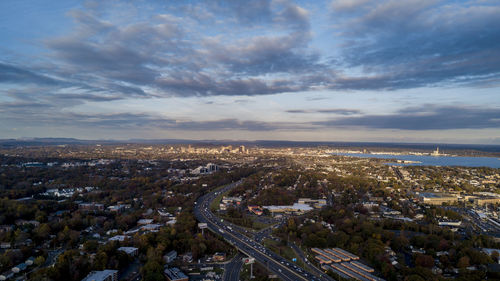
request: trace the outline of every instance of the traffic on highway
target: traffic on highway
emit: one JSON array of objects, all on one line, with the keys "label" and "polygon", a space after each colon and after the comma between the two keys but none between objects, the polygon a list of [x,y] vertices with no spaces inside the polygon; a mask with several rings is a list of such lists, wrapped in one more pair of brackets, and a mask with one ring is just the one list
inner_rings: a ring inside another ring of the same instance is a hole
[{"label": "traffic on highway", "polygon": [[[271,272],[275,274],[283,280],[301,280],[326,281],[331,279],[324,277],[319,277],[303,269],[277,254],[268,249],[253,239],[235,230],[235,226],[214,215],[210,210],[210,203],[221,193],[223,193],[239,185],[242,181],[238,181],[228,185],[223,188],[200,197],[195,203],[194,214],[199,221],[207,224],[208,229],[222,236],[228,242],[234,246],[240,251],[245,254],[252,257],[267,268]],[[247,231],[242,229],[242,231]]]}]

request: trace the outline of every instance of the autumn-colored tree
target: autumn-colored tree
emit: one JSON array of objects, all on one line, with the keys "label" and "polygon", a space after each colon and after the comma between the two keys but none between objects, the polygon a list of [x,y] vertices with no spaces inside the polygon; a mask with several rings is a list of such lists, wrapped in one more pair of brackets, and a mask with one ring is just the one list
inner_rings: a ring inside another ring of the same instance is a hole
[{"label": "autumn-colored tree", "polygon": [[469,257],[465,256],[464,256],[460,258],[457,263],[457,267],[462,268],[468,267],[470,265],[470,261]]},{"label": "autumn-colored tree", "polygon": [[415,260],[415,264],[418,266],[429,268],[432,268],[434,265],[434,260],[432,256],[428,255],[418,254]]}]

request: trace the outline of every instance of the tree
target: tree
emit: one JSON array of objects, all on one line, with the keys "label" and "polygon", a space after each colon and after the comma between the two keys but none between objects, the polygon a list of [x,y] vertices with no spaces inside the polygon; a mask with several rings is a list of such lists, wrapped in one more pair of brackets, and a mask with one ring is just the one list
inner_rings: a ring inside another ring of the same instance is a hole
[{"label": "tree", "polygon": [[405,278],[404,280],[407,281],[424,281],[426,280],[418,275],[414,274],[412,275],[411,275]]},{"label": "tree", "polygon": [[429,268],[432,268],[434,265],[434,260],[432,256],[428,255],[419,254],[416,258],[415,263],[418,266]]},{"label": "tree", "polygon": [[469,257],[465,256],[464,256],[460,258],[457,263],[457,267],[462,268],[468,267],[469,265],[470,260]]},{"label": "tree", "polygon": [[45,223],[44,223],[40,225],[40,226],[36,231],[37,236],[43,240],[45,240],[50,234],[51,230],[49,225]]},{"label": "tree", "polygon": [[441,255],[439,258],[439,260],[445,269],[446,268],[447,268],[451,266],[451,264],[448,256],[446,255]]},{"label": "tree", "polygon": [[94,252],[98,249],[99,245],[98,241],[94,240],[87,240],[83,245],[84,250],[88,252]]},{"label": "tree", "polygon": [[160,264],[156,261],[148,261],[144,266],[142,269],[143,273],[143,280],[146,281],[162,281],[166,279],[163,275],[163,268],[161,264]]},{"label": "tree", "polygon": [[45,263],[45,258],[42,256],[38,256],[35,260],[34,262],[36,266],[40,266]]}]

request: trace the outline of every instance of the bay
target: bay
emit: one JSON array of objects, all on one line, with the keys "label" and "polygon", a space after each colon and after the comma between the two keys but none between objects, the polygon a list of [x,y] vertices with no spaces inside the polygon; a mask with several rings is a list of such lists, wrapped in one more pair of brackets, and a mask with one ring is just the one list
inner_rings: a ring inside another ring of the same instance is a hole
[{"label": "bay", "polygon": [[452,156],[448,156],[442,155],[438,156],[422,155],[404,155],[382,154],[349,153],[333,153],[334,155],[349,156],[363,158],[394,159],[404,161],[410,161],[414,163],[387,163],[388,165],[409,166],[407,165],[428,166],[453,166],[476,167],[481,167],[500,168],[500,159],[492,157],[474,157]]}]

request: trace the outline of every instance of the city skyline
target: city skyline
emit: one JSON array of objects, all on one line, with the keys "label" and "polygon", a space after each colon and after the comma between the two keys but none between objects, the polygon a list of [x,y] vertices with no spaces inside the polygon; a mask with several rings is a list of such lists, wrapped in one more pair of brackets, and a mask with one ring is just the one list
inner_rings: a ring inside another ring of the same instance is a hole
[{"label": "city skyline", "polygon": [[202,139],[330,141],[426,142],[500,144],[500,101],[498,97],[500,65],[500,27],[497,23],[500,6],[494,1],[377,1],[353,0],[308,2],[304,1],[177,1],[161,3],[154,1],[129,2],[103,1],[5,1],[0,4],[0,106],[0,138],[41,137],[73,137],[83,139]]}]

